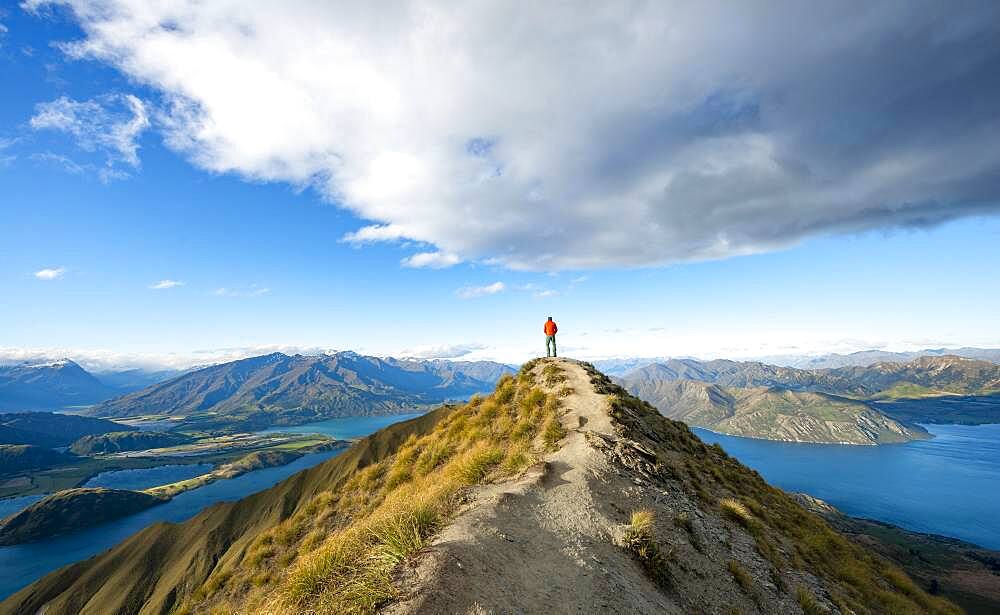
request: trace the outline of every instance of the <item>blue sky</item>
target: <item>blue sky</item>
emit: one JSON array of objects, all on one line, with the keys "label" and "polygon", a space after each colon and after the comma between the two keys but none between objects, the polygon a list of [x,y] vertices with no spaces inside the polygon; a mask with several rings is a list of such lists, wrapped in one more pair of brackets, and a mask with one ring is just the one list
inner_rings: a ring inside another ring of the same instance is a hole
[{"label": "blue sky", "polygon": [[[563,23],[534,49],[540,68],[525,68],[499,33],[495,48],[480,49],[480,38],[413,35],[417,19],[375,27],[358,17],[356,49],[329,51],[340,59],[385,46],[380,37],[407,32],[411,46],[352,65],[318,71],[287,38],[303,23],[336,23],[321,39],[336,41],[346,26],[313,3],[291,3],[286,14],[233,30],[236,13],[199,14],[197,3],[167,15],[148,15],[124,0],[105,13],[82,1],[10,7],[0,14],[0,199],[0,351],[6,359],[61,354],[99,365],[189,365],[272,350],[354,349],[365,353],[523,360],[541,351],[541,321],[555,315],[564,352],[579,357],[690,355],[706,357],[1000,344],[1000,293],[995,282],[1000,242],[1000,155],[982,145],[1000,134],[996,121],[978,107],[997,100],[998,48],[970,11],[946,24],[916,3],[906,15],[866,14],[861,36],[875,48],[935,23],[950,35],[907,43],[941,60],[907,81],[907,66],[886,60],[893,73],[885,105],[864,93],[880,76],[864,56],[831,61],[828,48],[804,48],[812,74],[790,63],[763,77],[735,60],[741,49],[703,60],[696,78],[675,76],[687,66],[651,65],[623,50],[611,65],[587,68],[633,79],[548,84],[546,77],[567,70],[566,40],[609,40],[657,16],[611,14],[598,23]],[[928,87],[971,88],[970,102],[927,98]],[[437,53],[490,67],[467,74],[443,64]],[[495,15],[468,14],[461,25],[472,34],[494,22]],[[227,39],[223,50],[186,58],[179,50]],[[899,92],[919,94],[927,113],[898,108],[909,99]],[[771,36],[763,25],[748,25],[747,44]],[[844,76],[851,61],[864,62],[871,74]],[[580,97],[610,87],[607,101]],[[525,17],[519,27],[528,36],[538,24]],[[713,15],[687,15],[692,29]],[[416,45],[421,60],[399,66]],[[446,76],[414,83],[414,74]],[[283,70],[253,71],[269,61]],[[185,47],[168,48],[178,32]]]}]

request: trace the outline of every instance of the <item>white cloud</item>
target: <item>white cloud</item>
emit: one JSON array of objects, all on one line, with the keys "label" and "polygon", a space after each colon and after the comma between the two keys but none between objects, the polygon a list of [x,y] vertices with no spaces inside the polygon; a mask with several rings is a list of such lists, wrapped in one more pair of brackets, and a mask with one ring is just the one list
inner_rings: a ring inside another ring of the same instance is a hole
[{"label": "white cloud", "polygon": [[185,282],[167,279],[164,279],[157,282],[149,286],[150,289],[157,290],[171,289],[176,287],[183,286]]},{"label": "white cloud", "polygon": [[252,283],[249,287],[243,288],[235,288],[221,287],[216,289],[212,294],[222,297],[259,297],[270,293],[271,289],[266,287],[262,287]]},{"label": "white cloud", "polygon": [[[1000,38],[997,3],[967,4],[943,14],[933,2],[813,4],[701,2],[601,3],[586,11],[571,3],[541,3],[527,10],[518,3],[401,2],[395,6],[302,0],[273,3],[119,0],[27,0],[29,10],[53,3],[71,6],[86,36],[62,47],[74,56],[101,60],[162,93],[167,143],[207,170],[312,186],[372,223],[347,237],[354,241],[418,240],[457,258],[539,270],[648,265],[749,254],[786,247],[810,236],[891,227],[919,227],[998,210],[1000,163],[996,48],[981,42]],[[128,160],[133,149],[110,147]]]},{"label": "white cloud", "polygon": [[58,267],[54,268],[44,268],[34,273],[34,275],[37,279],[44,280],[53,280],[62,277],[67,271],[65,267]]},{"label": "white cloud", "polygon": [[418,346],[403,350],[399,356],[404,357],[422,359],[447,359],[465,357],[474,352],[485,349],[486,346],[479,344],[454,344],[452,345],[430,345]]},{"label": "white cloud", "polygon": [[30,126],[36,130],[56,130],[73,136],[78,146],[87,152],[102,152],[105,157],[104,165],[98,173],[103,182],[128,177],[127,172],[118,167],[122,163],[134,169],[140,167],[138,137],[151,125],[145,103],[133,95],[108,95],[94,100],[76,101],[65,96],[36,105],[35,114],[30,121]]},{"label": "white cloud", "polygon": [[90,371],[111,371],[138,368],[147,370],[182,369],[221,363],[278,352],[289,354],[315,355],[336,352],[333,348],[279,344],[269,344],[243,347],[195,350],[187,352],[141,353],[125,352],[106,349],[55,347],[44,348],[0,347],[0,363],[40,362],[65,358],[71,359]]},{"label": "white cloud", "polygon": [[423,252],[415,254],[403,259],[401,263],[404,267],[419,268],[427,268],[440,269],[450,267],[462,261],[458,256],[454,254],[437,251],[438,252]]},{"label": "white cloud", "polygon": [[456,295],[462,299],[470,299],[484,296],[497,294],[503,292],[507,286],[502,282],[499,281],[485,286],[469,286],[461,288],[456,291]]}]

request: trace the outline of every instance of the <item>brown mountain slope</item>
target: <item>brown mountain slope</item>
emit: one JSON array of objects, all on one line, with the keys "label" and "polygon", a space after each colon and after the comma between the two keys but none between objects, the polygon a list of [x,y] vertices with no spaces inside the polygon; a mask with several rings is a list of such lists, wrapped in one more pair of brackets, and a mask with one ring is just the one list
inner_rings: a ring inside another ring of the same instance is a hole
[{"label": "brown mountain slope", "polygon": [[692,425],[738,436],[797,442],[839,443],[869,445],[902,442],[929,437],[926,431],[917,426],[904,424],[889,417],[861,401],[823,393],[765,388],[737,388],[686,380],[668,381],[656,380],[626,381],[626,386],[631,393],[651,403],[667,417]]},{"label": "brown mountain slope", "polygon": [[565,360],[543,360],[527,364],[517,378],[503,378],[493,395],[381,431],[335,459],[237,503],[215,506],[181,525],[155,525],[100,556],[54,573],[0,604],[0,613],[121,613],[231,613],[508,612],[828,613],[958,613],[957,608],[922,591],[901,571],[838,535],[822,520],[715,447],[704,446],[682,423],[671,421],[583,365]]}]

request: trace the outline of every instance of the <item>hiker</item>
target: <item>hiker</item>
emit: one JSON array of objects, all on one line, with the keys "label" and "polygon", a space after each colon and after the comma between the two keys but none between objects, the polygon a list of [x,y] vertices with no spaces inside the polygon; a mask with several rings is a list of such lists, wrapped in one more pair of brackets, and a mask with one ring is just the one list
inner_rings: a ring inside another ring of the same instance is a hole
[{"label": "hiker", "polygon": [[556,343],[555,336],[558,330],[558,327],[550,315],[545,323],[543,328],[546,338],[546,347],[547,357],[556,357]]}]

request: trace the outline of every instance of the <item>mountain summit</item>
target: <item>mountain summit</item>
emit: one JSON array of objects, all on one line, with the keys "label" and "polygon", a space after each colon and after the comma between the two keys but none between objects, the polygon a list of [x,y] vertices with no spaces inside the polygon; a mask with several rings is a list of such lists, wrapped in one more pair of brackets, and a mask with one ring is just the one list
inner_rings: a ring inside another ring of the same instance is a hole
[{"label": "mountain summit", "polygon": [[503,376],[492,395],[435,411],[373,434],[337,457],[238,502],[215,505],[182,524],[154,524],[106,553],[52,573],[0,603],[0,613],[92,614],[317,613],[663,612],[668,613],[960,613],[951,603],[923,592],[904,572],[837,533],[824,521],[715,446],[706,446],[681,423],[667,419],[587,365],[561,359],[530,361],[516,377]]}]

